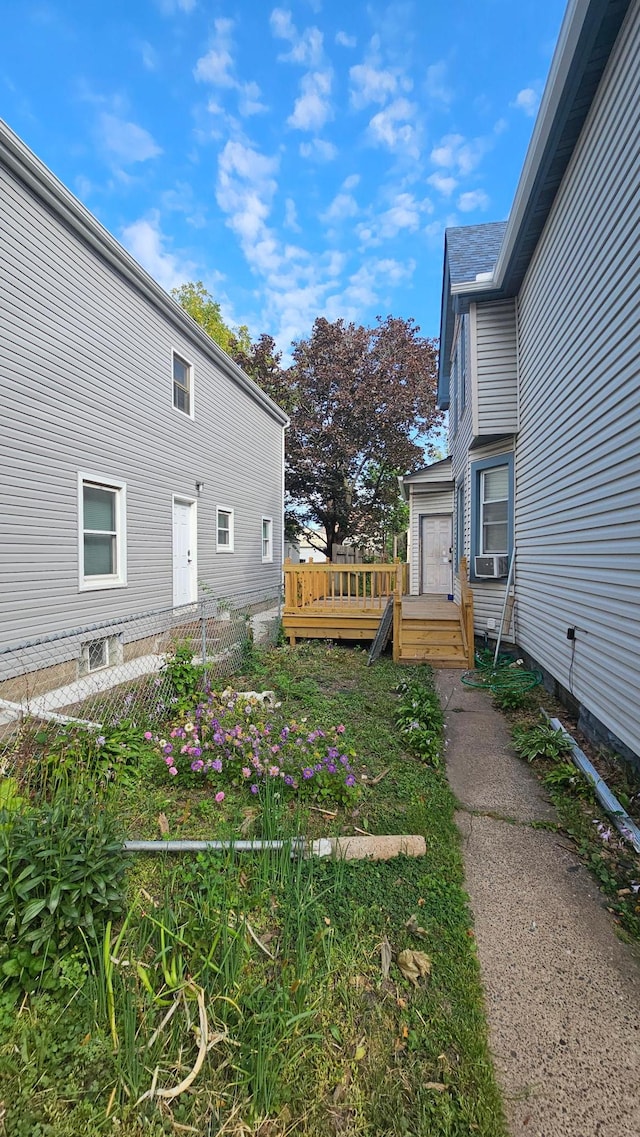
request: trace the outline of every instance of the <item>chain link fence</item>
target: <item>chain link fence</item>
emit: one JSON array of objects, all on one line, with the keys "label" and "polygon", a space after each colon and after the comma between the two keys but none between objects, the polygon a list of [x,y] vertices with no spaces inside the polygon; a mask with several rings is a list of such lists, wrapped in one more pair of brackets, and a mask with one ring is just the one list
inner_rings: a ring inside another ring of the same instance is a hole
[{"label": "chain link fence", "polygon": [[208,597],[185,607],[150,611],[55,633],[41,638],[0,648],[0,774],[5,773],[42,725],[63,730],[72,721],[96,727],[114,727],[125,721],[145,728],[168,719],[175,693],[165,665],[183,648],[203,667],[210,685],[242,671],[254,644],[276,644],[280,628],[281,598],[251,596],[230,602]]}]

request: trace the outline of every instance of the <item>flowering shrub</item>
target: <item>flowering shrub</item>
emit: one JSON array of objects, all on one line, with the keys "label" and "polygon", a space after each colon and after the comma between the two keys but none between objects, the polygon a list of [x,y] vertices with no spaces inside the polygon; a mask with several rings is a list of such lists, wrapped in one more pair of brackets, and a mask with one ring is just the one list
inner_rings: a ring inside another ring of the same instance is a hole
[{"label": "flowering shrub", "polygon": [[[344,726],[340,725],[323,730],[309,728],[305,720],[283,723],[265,721],[266,709],[262,701],[228,690],[221,693],[211,692],[206,700],[199,703],[190,719],[174,726],[164,738],[147,731],[144,738],[158,746],[169,776],[183,782],[198,781],[244,785],[255,796],[267,779],[276,779],[285,790],[300,797],[346,802],[355,795],[356,779],[350,763],[353,753],[345,751],[343,743]],[[224,790],[215,794],[215,801],[224,801]]]}]

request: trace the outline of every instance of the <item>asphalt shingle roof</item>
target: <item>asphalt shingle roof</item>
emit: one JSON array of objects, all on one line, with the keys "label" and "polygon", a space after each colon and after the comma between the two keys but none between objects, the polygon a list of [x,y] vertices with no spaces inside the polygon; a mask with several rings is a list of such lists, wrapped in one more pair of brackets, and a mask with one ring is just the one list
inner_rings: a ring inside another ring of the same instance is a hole
[{"label": "asphalt shingle roof", "polygon": [[459,227],[447,228],[446,233],[447,250],[451,285],[475,280],[477,274],[492,271],[497,261],[504,234],[507,226],[507,221]]}]

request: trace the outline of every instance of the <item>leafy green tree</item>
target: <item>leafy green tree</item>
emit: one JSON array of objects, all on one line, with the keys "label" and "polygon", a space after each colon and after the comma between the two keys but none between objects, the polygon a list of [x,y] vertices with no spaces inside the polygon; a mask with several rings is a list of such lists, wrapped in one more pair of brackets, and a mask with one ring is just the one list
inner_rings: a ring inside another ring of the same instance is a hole
[{"label": "leafy green tree", "polygon": [[212,339],[232,357],[239,351],[250,350],[251,342],[247,326],[243,325],[235,329],[230,328],[223,320],[219,303],[215,301],[202,282],[198,281],[184,284],[171,290],[171,294],[188,314],[210,335]]}]

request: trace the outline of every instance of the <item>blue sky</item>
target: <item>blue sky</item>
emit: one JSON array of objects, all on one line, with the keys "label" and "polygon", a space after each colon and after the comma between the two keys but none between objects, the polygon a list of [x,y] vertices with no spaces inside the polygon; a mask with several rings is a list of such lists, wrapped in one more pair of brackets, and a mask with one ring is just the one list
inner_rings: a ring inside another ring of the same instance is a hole
[{"label": "blue sky", "polygon": [[414,318],[427,336],[438,334],[444,227],[507,217],[565,7],[564,0],[406,0],[388,1],[300,0],[281,6],[261,0],[108,0],[4,1],[0,45],[0,115],[165,288],[201,278],[219,302],[230,323],[247,323],[253,335],[271,332],[285,351],[293,339],[307,335],[317,314],[369,323],[380,313]]}]

